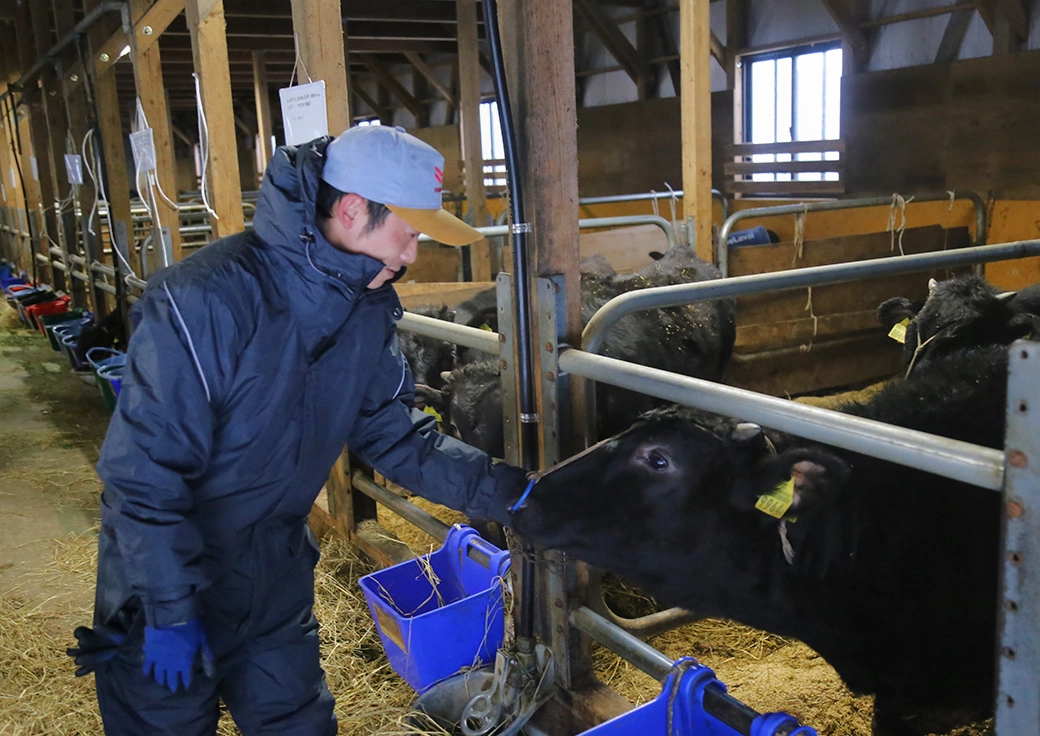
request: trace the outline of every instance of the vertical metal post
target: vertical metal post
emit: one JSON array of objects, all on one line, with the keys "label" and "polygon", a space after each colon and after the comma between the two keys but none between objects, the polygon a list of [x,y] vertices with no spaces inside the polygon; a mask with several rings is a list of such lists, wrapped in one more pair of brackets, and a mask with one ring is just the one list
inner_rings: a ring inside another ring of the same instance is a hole
[{"label": "vertical metal post", "polygon": [[498,327],[501,341],[499,360],[504,426],[504,459],[511,464],[520,466],[520,447],[519,408],[517,392],[514,348],[515,344],[514,313],[512,298],[512,279],[510,273],[498,273],[496,280],[496,288]]},{"label": "vertical metal post", "polygon": [[1005,476],[1001,571],[1001,592],[998,615],[999,624],[998,681],[995,724],[996,736],[1018,736],[1038,733],[1040,721],[1040,567],[1040,342],[1017,341],[1011,346],[1009,360],[1005,457]]},{"label": "vertical metal post", "polygon": [[[543,467],[550,467],[560,462],[561,407],[569,407],[568,394],[564,380],[560,377],[558,367],[558,346],[566,326],[565,279],[561,276],[537,278],[536,292],[538,328],[534,334],[540,336],[537,365],[541,366],[540,381],[541,402],[539,408],[542,439],[541,456]],[[536,570],[538,589],[546,605],[541,606],[548,630],[547,634],[554,656],[557,684],[570,688],[572,678],[569,612],[568,602],[572,586],[569,579],[570,567],[564,554],[554,551],[538,553],[543,562]]]}]

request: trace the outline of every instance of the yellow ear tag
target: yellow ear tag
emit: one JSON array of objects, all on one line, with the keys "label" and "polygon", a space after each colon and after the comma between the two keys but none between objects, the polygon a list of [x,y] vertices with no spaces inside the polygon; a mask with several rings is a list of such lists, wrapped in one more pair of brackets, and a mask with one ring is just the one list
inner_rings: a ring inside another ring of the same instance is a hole
[{"label": "yellow ear tag", "polygon": [[427,405],[421,410],[425,413],[430,415],[434,417],[439,425],[443,424],[443,417],[433,406]]},{"label": "yellow ear tag", "polygon": [[480,325],[479,329],[486,331],[493,332],[494,332],[494,330],[488,323],[484,323]]},{"label": "yellow ear tag", "polygon": [[905,344],[907,327],[911,320],[907,318],[893,326],[888,334],[889,337],[902,344]]},{"label": "yellow ear tag", "polygon": [[[774,518],[781,519],[794,502],[794,479],[790,478],[780,484],[770,492],[759,497],[754,507]],[[794,519],[787,519],[793,522]]]}]

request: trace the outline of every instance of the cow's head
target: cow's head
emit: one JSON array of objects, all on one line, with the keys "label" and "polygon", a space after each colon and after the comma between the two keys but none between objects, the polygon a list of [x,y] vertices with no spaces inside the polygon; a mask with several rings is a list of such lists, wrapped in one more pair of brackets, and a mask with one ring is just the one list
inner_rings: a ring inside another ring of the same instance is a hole
[{"label": "cow's head", "polygon": [[502,409],[501,381],[497,364],[489,361],[483,361],[445,372],[440,376],[442,388],[436,388],[426,385],[416,385],[416,407],[437,414],[443,431],[497,458],[504,457],[504,433]]},{"label": "cow's head", "polygon": [[1016,292],[1001,292],[980,277],[970,276],[939,282],[930,279],[928,299],[922,304],[902,298],[889,299],[877,308],[878,319],[888,329],[906,320],[903,362],[906,374],[926,368],[929,364],[955,351],[975,346],[1010,343],[1034,331],[1035,315],[1016,312],[1011,304]]},{"label": "cow's head", "polygon": [[761,427],[703,415],[692,410],[670,408],[651,412],[631,428],[542,473],[527,500],[513,511],[512,527],[525,540],[537,546],[560,549],[576,557],[639,580],[654,570],[660,571],[663,560],[681,558],[712,550],[728,555],[761,538],[773,544],[779,520],[755,508],[760,498],[792,479],[792,498],[788,514],[804,518],[829,505],[849,474],[846,463],[820,447],[775,452]]},{"label": "cow's head", "polygon": [[[403,330],[398,333],[398,340],[402,351],[408,362],[416,383],[438,388],[443,385],[441,374],[452,369],[454,360],[453,354],[454,346],[446,341]],[[446,307],[422,306],[407,310],[412,313],[452,322],[454,313]]]}]

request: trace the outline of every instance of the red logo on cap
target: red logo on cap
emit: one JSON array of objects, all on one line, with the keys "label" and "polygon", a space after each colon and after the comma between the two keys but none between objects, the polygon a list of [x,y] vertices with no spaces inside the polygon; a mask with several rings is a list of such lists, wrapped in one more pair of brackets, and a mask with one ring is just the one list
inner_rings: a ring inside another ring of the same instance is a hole
[{"label": "red logo on cap", "polygon": [[[438,185],[443,185],[443,172],[439,167],[435,167],[434,171],[434,175]],[[438,193],[442,191],[442,186],[437,186],[434,191]]]}]

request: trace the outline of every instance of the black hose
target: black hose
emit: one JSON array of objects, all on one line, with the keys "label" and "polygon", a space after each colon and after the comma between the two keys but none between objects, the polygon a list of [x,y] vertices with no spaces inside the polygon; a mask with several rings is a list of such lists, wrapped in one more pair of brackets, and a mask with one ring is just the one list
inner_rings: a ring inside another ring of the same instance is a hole
[{"label": "black hose", "polygon": [[[502,54],[496,0],[483,0],[485,34],[489,44],[492,73],[496,95],[505,151],[513,240],[513,258],[514,312],[516,326],[517,366],[519,388],[521,465],[528,470],[538,470],[538,433],[533,376],[532,337],[528,284],[529,280],[526,243],[528,224],[525,218],[520,180],[520,167]],[[534,566],[525,554],[521,569],[521,595],[517,639],[531,639],[533,632],[534,608]]]}]

